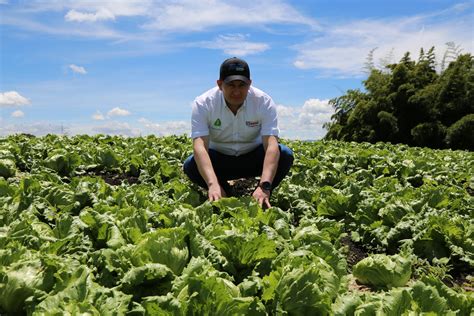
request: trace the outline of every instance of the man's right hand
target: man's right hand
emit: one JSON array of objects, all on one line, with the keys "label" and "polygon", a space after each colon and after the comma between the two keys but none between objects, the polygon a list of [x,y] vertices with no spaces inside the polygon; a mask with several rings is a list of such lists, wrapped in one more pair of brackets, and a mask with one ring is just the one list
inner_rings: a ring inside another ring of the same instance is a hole
[{"label": "man's right hand", "polygon": [[227,196],[225,191],[219,183],[217,183],[210,186],[209,185],[208,191],[208,195],[209,201],[216,201],[223,197],[225,197]]},{"label": "man's right hand", "polygon": [[208,155],[209,137],[207,136],[201,136],[203,137],[198,137],[193,140],[193,148],[194,156],[199,172],[204,180],[208,186],[208,195],[209,201],[216,201],[223,197],[227,197],[225,192],[219,183],[213,168],[211,160],[209,154]]}]

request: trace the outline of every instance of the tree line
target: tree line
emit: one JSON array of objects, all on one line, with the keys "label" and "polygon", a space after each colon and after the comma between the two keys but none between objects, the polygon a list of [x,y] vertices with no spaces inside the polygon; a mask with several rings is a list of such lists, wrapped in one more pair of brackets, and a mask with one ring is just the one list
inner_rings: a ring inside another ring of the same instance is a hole
[{"label": "tree line", "polygon": [[349,90],[343,95],[329,101],[336,110],[330,121],[324,127],[328,130],[325,139],[376,143],[380,141],[441,149],[445,148],[474,150],[474,57],[470,54],[461,54],[461,50],[452,43],[447,43],[448,47],[437,70],[434,46],[427,52],[421,49],[418,60],[412,60],[408,51],[398,63],[388,64],[380,68],[375,67],[373,61],[373,50],[369,53],[365,67],[370,75],[363,83],[365,91],[359,89]]}]

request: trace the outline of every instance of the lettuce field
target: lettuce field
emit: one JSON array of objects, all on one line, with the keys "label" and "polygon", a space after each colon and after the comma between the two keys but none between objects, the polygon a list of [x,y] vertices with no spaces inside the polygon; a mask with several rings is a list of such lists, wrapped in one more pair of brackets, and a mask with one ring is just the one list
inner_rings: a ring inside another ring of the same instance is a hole
[{"label": "lettuce field", "polygon": [[273,193],[270,209],[262,209],[245,193],[210,203],[205,192],[191,183],[182,172],[182,162],[191,152],[191,140],[184,136],[127,138],[115,136],[43,136],[14,135],[0,139],[0,315],[397,315],[472,315],[474,303],[474,152],[434,150],[387,144],[284,141],[295,152],[295,162],[289,175]]}]

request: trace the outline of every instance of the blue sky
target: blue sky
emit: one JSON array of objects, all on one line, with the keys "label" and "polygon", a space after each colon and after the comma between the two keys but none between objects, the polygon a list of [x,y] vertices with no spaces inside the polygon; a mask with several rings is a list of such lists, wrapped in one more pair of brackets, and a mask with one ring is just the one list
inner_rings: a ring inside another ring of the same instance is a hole
[{"label": "blue sky", "polygon": [[281,137],[293,139],[320,139],[326,132],[321,126],[329,120],[333,110],[328,104],[329,99],[342,95],[346,90],[361,88],[366,75],[363,68],[368,53],[374,48],[374,60],[380,67],[388,61],[397,62],[405,52],[410,51],[416,60],[420,49],[435,46],[437,56],[440,61],[448,42],[453,42],[465,52],[474,53],[474,1],[421,0],[373,1],[326,0],[322,1],[244,0],[240,1],[186,0],[30,0],[26,1],[0,0],[0,135],[22,132],[40,135],[49,133],[92,134],[102,133],[135,136],[152,134],[161,135],[190,133],[190,106],[194,98],[216,84],[220,62],[229,57],[236,56],[246,59],[250,65],[253,84],[272,96],[278,108]]}]

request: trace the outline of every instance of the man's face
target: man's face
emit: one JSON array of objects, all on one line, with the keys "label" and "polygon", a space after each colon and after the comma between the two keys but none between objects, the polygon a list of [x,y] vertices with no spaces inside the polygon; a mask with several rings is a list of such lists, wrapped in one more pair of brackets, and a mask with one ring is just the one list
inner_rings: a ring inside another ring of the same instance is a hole
[{"label": "man's face", "polygon": [[225,84],[223,80],[218,80],[217,83],[221,91],[223,92],[226,102],[231,106],[237,107],[244,103],[248,93],[250,85],[240,80],[235,80]]}]

